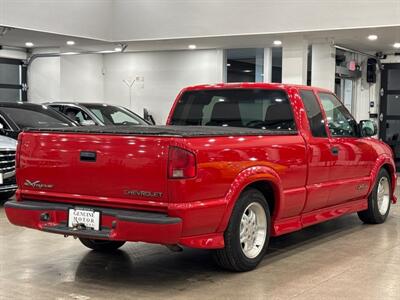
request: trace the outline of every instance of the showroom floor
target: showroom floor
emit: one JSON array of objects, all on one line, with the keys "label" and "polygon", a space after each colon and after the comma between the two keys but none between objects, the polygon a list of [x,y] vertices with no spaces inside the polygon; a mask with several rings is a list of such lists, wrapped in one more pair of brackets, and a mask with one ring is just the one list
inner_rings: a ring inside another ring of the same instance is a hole
[{"label": "showroom floor", "polygon": [[138,299],[143,298],[158,299],[309,299],[400,299],[400,204],[392,207],[391,215],[384,225],[362,225],[356,215],[345,216],[337,220],[311,227],[299,232],[272,239],[269,253],[255,272],[236,274],[219,270],[213,263],[208,252],[195,250],[186,250],[182,253],[173,253],[161,246],[145,244],[127,244],[117,253],[108,255],[91,252],[74,239],[16,227],[9,224],[4,213],[4,208],[0,207],[0,256],[1,260],[0,299]]}]

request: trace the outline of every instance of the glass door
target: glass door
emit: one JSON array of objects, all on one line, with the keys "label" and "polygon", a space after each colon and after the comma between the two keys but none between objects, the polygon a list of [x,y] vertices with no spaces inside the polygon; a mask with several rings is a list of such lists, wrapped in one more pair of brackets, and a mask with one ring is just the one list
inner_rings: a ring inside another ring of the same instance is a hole
[{"label": "glass door", "polygon": [[381,79],[381,95],[380,114],[379,118],[380,124],[380,130],[379,134],[381,139],[391,146],[395,154],[396,160],[396,165],[400,167],[400,64],[385,64],[383,67]]},{"label": "glass door", "polygon": [[8,102],[27,101],[27,75],[26,68],[23,64],[23,61],[14,59],[0,58],[0,102]]}]

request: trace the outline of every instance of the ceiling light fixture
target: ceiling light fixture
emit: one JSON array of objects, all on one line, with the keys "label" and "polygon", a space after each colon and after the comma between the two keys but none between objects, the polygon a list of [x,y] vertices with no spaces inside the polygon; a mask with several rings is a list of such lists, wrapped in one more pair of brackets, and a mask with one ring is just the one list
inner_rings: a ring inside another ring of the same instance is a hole
[{"label": "ceiling light fixture", "polygon": [[243,70],[244,73],[251,73],[253,71],[248,69],[247,70]]},{"label": "ceiling light fixture", "polygon": [[34,43],[32,42],[26,42],[25,45],[27,47],[33,47],[34,45]]},{"label": "ceiling light fixture", "polygon": [[122,50],[122,48],[121,47],[117,47],[113,49],[117,52],[121,52]]},{"label": "ceiling light fixture", "polygon": [[75,42],[71,40],[67,41],[66,44],[70,46],[75,45]]},{"label": "ceiling light fixture", "polygon": [[273,43],[275,46],[279,46],[282,45],[282,41],[278,40],[274,40],[276,41],[273,41]]},{"label": "ceiling light fixture", "polygon": [[378,36],[376,35],[369,35],[367,38],[369,39],[367,40],[374,41],[378,39]]},{"label": "ceiling light fixture", "polygon": [[189,47],[188,48],[192,50],[196,49],[198,47],[196,45],[192,44],[187,46]]},{"label": "ceiling light fixture", "polygon": [[393,47],[397,49],[400,48],[400,42],[397,42],[393,44]]}]

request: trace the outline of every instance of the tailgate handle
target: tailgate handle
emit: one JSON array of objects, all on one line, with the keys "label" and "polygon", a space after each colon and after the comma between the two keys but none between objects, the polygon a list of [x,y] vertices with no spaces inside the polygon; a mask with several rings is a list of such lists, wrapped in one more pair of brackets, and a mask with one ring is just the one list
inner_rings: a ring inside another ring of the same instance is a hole
[{"label": "tailgate handle", "polygon": [[80,159],[81,161],[94,162],[96,161],[97,153],[93,151],[81,151],[80,154]]}]

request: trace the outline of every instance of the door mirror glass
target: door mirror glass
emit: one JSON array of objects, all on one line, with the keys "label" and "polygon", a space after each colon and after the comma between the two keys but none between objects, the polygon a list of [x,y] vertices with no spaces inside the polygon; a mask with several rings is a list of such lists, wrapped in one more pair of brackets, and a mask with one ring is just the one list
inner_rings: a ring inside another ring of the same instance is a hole
[{"label": "door mirror glass", "polygon": [[373,136],[377,134],[377,127],[376,123],[370,120],[363,120],[359,122],[360,133],[362,137],[369,137]]}]

